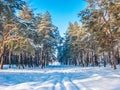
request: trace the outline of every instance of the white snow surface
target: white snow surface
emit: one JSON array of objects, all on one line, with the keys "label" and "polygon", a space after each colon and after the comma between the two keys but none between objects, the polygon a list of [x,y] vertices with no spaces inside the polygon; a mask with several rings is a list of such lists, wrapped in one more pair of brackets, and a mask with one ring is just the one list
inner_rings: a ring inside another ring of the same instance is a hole
[{"label": "white snow surface", "polygon": [[36,68],[32,69],[19,69],[21,70],[15,69],[5,69],[0,71],[0,90],[120,90],[120,67],[119,65],[115,71],[114,69],[109,66],[105,67],[107,68],[101,67],[90,67],[66,66],[59,65],[57,66],[50,66],[44,69],[40,69]]}]

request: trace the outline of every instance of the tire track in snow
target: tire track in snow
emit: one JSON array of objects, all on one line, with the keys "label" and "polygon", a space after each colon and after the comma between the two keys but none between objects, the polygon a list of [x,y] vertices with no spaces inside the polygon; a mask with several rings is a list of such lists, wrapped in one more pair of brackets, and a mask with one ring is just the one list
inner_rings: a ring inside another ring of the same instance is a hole
[{"label": "tire track in snow", "polygon": [[63,83],[66,88],[66,90],[80,90],[78,86],[71,81],[69,77],[65,77],[62,82],[63,82]]},{"label": "tire track in snow", "polygon": [[[36,84],[38,85],[36,86],[40,85],[39,88],[35,88],[38,89],[45,88],[46,86],[49,87],[50,90],[66,90],[66,89],[63,83],[62,82],[64,75],[63,73],[57,73],[53,74],[49,74],[46,76],[44,77],[48,77],[44,80],[44,82]],[[43,80],[42,79],[42,81],[43,81]]]},{"label": "tire track in snow", "polygon": [[64,77],[64,73],[62,73],[58,75],[60,77],[56,77],[57,81],[54,87],[55,87],[54,90],[66,90],[66,88],[62,82]]}]

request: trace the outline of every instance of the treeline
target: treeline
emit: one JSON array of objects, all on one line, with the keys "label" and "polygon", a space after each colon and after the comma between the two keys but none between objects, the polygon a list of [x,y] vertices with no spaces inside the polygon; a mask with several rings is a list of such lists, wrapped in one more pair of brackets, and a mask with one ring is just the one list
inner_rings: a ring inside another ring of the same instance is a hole
[{"label": "treeline", "polygon": [[61,63],[67,65],[80,65],[84,67],[85,66],[98,66],[103,65],[106,67],[107,64],[110,64],[114,69],[118,68],[115,66],[118,64],[120,64],[120,0],[86,0],[86,1],[88,4],[88,6],[78,14],[82,23],[82,24],[80,27],[77,22],[73,23],[69,23],[69,25],[68,29],[66,33],[65,39],[59,48],[59,53],[58,58]]},{"label": "treeline", "polygon": [[41,66],[39,67],[43,68],[49,64],[49,62],[56,60],[56,53],[57,47],[59,43],[60,37],[58,29],[55,25],[52,24],[51,17],[50,13],[47,10],[45,14],[40,13],[38,14],[34,14],[33,10],[28,7],[25,1],[26,0],[0,0],[0,69],[3,69],[3,65],[5,64],[9,64],[9,68],[11,68],[12,65],[14,65],[18,66],[18,68],[32,67],[36,67]]}]

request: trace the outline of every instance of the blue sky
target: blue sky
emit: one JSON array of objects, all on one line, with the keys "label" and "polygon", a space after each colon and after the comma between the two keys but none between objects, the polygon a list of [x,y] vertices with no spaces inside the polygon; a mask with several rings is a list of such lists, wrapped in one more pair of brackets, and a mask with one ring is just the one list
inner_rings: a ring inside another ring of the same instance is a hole
[{"label": "blue sky", "polygon": [[59,30],[61,35],[63,36],[63,33],[65,33],[67,29],[69,21],[70,22],[78,21],[79,23],[79,19],[77,15],[81,9],[82,11],[86,6],[86,4],[84,0],[29,0],[30,4],[30,7],[34,8],[32,9],[36,9],[35,13],[36,12],[37,13],[42,12],[44,13],[45,11],[49,11],[52,17],[52,20],[53,24],[57,26]]}]

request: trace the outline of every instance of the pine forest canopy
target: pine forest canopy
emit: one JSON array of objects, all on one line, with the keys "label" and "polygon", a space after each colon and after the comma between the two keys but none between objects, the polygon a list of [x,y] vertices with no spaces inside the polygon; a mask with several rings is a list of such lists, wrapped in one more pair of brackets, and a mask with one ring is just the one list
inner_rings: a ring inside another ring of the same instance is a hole
[{"label": "pine forest canopy", "polygon": [[[18,68],[35,67],[39,67],[43,68],[47,66],[51,62],[58,60],[61,64],[66,65],[77,65],[85,67],[88,66],[99,66],[104,65],[105,68],[108,63],[116,69],[116,65],[120,63],[120,1],[118,0],[86,0],[87,5],[88,5],[84,10],[80,11],[81,12],[75,12],[77,17],[77,13],[80,18],[81,25],[80,26],[76,20],[74,23],[69,22],[69,25],[65,35],[65,37],[61,37],[59,33],[58,27],[53,24],[51,15],[49,11],[47,11],[44,13],[39,12],[38,14],[34,13],[34,9],[31,9],[24,0],[0,0],[0,69],[3,69],[3,64],[8,64],[10,69],[12,65],[16,65]],[[15,14],[18,12],[18,15]]]},{"label": "pine forest canopy", "polygon": [[[10,69],[11,67],[11,65],[15,64],[16,65],[20,68],[25,68],[26,66],[31,67],[36,67],[41,65],[41,69],[42,68],[48,65],[49,62],[51,62],[56,59],[55,53],[59,42],[60,37],[58,29],[55,25],[52,24],[51,17],[50,13],[47,10],[45,14],[38,13],[40,14],[34,15],[33,10],[28,7],[25,1],[19,0],[3,0],[1,1],[0,2],[0,24],[1,22],[0,27],[1,33],[0,31],[1,36],[0,41],[0,66],[1,70],[3,68],[3,64],[9,64]],[[17,16],[15,11],[18,11],[18,15]]]}]

